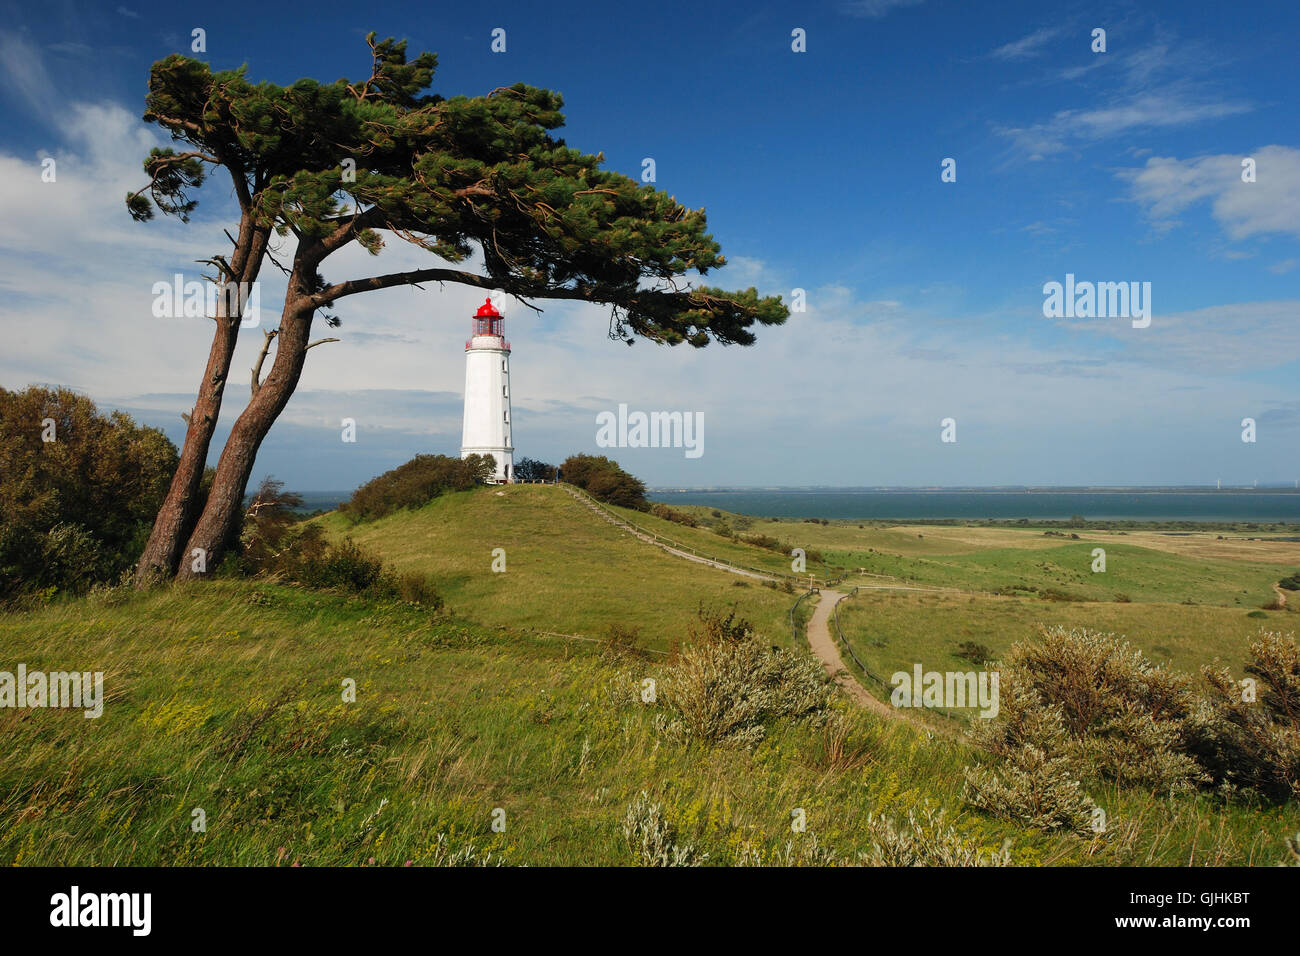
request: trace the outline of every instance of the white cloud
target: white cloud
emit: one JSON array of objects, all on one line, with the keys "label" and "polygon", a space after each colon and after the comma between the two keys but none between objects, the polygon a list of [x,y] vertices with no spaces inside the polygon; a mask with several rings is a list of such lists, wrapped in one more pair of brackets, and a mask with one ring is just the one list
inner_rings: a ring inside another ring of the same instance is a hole
[{"label": "white cloud", "polygon": [[1155,307],[1150,327],[1136,330],[1127,320],[1099,319],[1062,321],[1058,324],[1080,333],[1120,340],[1127,359],[1147,366],[1173,369],[1209,376],[1281,367],[1292,363],[1300,352],[1300,300],[1224,304],[1179,313],[1163,314],[1159,311],[1159,287],[1152,290]]},{"label": "white cloud", "polygon": [[[1214,218],[1232,240],[1240,240],[1259,235],[1282,234],[1300,237],[1300,149],[1271,144],[1247,154],[1212,155],[1183,160],[1152,156],[1142,168],[1122,171],[1120,175],[1130,183],[1130,197],[1142,205],[1147,216],[1158,226],[1168,226],[1179,213],[1196,204],[1208,201]],[[1256,182],[1242,182],[1243,160],[1247,155],[1256,162]]]},{"label": "white cloud", "polygon": [[895,9],[909,8],[921,5],[925,0],[849,0],[841,4],[841,10],[849,15],[874,19],[883,18]]},{"label": "white cloud", "polygon": [[[1105,65],[1111,66],[1101,76],[1106,82],[1097,104],[1059,110],[1046,119],[1027,124],[999,126],[996,131],[1009,140],[1023,159],[1037,161],[1098,142],[1143,131],[1181,128],[1253,111],[1251,102],[1223,94],[1218,88],[1216,70],[1221,64],[1220,56],[1204,43],[1161,40],[1125,53],[1096,54],[1085,66],[1076,66],[1054,75],[1054,79],[1075,80]],[[1028,51],[1035,49],[1033,42],[1043,30],[1001,49],[1014,51],[1019,44],[1029,42]]]},{"label": "white cloud", "polygon": [[40,116],[47,118],[55,114],[55,101],[53,85],[37,49],[17,33],[0,30],[0,75],[7,88],[17,93],[30,110]]},{"label": "white cloud", "polygon": [[[779,328],[761,329],[754,348],[625,346],[607,339],[608,310],[574,302],[542,302],[542,314],[508,303],[506,325],[514,346],[512,389],[520,448],[532,455],[594,450],[594,413],[627,402],[632,408],[701,411],[707,416],[707,453],[698,463],[673,454],[630,453],[624,463],[653,483],[968,483],[1053,479],[1031,469],[1088,452],[1101,461],[1117,439],[1100,428],[1092,440],[1078,437],[1099,422],[1125,421],[1135,431],[1183,422],[1190,429],[1229,406],[1281,407],[1295,392],[1232,381],[1227,371],[1273,367],[1300,348],[1294,302],[1222,308],[1216,315],[1189,314],[1185,323],[1157,315],[1148,339],[1058,341],[1040,321],[1017,326],[1002,316],[956,318],[951,310],[919,305],[937,296],[891,288],[868,296],[834,285],[808,289],[808,310]],[[125,109],[109,103],[65,106],[66,138],[46,151],[58,160],[58,182],[41,184],[39,157],[0,153],[0,253],[6,258],[0,314],[8,338],[0,359],[0,380],[7,388],[40,382],[71,384],[97,398],[149,411],[175,428],[201,377],[211,333],[207,320],[153,319],[151,284],[228,248],[222,229],[234,220],[223,171],[199,193],[201,217],[187,226],[165,217],[143,225],[128,219],[121,197],[142,183],[141,159],[160,138]],[[275,472],[301,488],[328,488],[382,470],[418,451],[459,447],[457,402],[464,376],[463,342],[482,292],[465,286],[432,284],[355,296],[338,303],[340,341],[311,350],[299,389],[268,441]],[[430,256],[395,238],[377,260],[352,246],[323,266],[330,281],[428,265]],[[738,257],[708,282],[789,293],[780,269],[753,257]],[[248,369],[263,341],[259,329],[242,334],[226,396],[225,427],[248,399]],[[938,421],[948,414],[960,418],[963,436],[998,433],[1002,445],[967,443],[955,454],[938,443]],[[344,447],[338,439],[338,420],[351,414],[374,444]],[[273,317],[284,287],[279,272],[267,266],[262,310]],[[347,481],[311,476],[350,455]]]},{"label": "white cloud", "polygon": [[1035,31],[1017,40],[1006,44],[992,51],[989,55],[993,59],[1010,60],[1025,59],[1041,55],[1043,47],[1061,34],[1064,28],[1060,27],[1045,28]]},{"label": "white cloud", "polygon": [[1094,142],[1144,130],[1187,126],[1250,111],[1251,105],[1241,101],[1204,99],[1180,87],[1167,87],[1155,91],[1121,97],[1102,107],[1057,111],[1050,120],[1025,127],[1002,127],[999,132],[1013,141],[1019,151],[1028,159],[1037,160]]}]

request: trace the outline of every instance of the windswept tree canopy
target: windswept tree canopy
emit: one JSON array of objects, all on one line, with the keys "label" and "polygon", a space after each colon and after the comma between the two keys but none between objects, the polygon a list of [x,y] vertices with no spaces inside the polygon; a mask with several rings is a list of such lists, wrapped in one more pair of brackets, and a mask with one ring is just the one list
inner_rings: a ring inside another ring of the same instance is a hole
[{"label": "windswept tree canopy", "polygon": [[[437,57],[427,52],[408,62],[404,41],[367,39],[374,60],[367,80],[326,83],[303,79],[289,86],[248,82],[245,68],[213,73],[205,63],[172,54],[152,66],[145,119],[166,128],[184,148],[154,149],[144,164],[150,183],[126,199],[132,216],[145,221],[157,210],[187,219],[210,166],[227,167],[242,209],[255,223],[313,246],[317,263],[354,239],[374,255],[383,246],[382,231],[393,233],[446,260],[434,268],[329,283],[319,274],[303,305],[320,308],[358,292],[423,281],[454,281],[530,299],[561,297],[611,305],[610,336],[632,341],[634,335],[667,344],[753,343],[752,325],[782,324],[789,312],[778,297],[689,286],[682,276],[692,269],[703,275],[725,262],[700,210],[689,210],[667,194],[601,167],[603,156],[581,153],[550,133],[564,124],[559,94],[518,83],[477,97],[427,95]],[[484,273],[460,267],[478,250]]]}]

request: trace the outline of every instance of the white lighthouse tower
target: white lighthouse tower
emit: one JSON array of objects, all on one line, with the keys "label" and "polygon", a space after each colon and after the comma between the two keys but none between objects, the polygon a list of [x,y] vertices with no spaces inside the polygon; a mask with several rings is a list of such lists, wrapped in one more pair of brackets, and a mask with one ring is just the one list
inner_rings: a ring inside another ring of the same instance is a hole
[{"label": "white lighthouse tower", "polygon": [[509,361],[510,346],[504,335],[504,319],[488,299],[478,308],[473,320],[472,338],[465,343],[466,369],[463,431],[461,458],[474,454],[491,454],[496,462],[495,480],[505,482],[513,480],[513,448],[511,441]]}]

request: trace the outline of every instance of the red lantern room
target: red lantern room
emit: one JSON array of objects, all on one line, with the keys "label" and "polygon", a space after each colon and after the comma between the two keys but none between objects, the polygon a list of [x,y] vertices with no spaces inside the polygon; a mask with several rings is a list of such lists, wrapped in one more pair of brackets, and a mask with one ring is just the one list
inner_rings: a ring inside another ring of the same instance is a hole
[{"label": "red lantern room", "polygon": [[504,337],[503,318],[492,304],[489,297],[476,311],[473,322],[473,336],[489,335]]}]

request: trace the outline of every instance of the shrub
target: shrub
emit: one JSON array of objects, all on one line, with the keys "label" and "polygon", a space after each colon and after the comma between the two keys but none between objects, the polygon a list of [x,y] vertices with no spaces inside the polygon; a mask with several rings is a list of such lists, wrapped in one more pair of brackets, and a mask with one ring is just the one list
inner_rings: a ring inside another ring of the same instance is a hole
[{"label": "shrub", "polygon": [[301,496],[283,491],[283,483],[268,477],[262,483],[245,512],[238,551],[228,557],[222,568],[223,572],[278,579],[315,589],[339,591],[381,600],[401,600],[435,610],[442,607],[443,601],[425,575],[412,572],[398,573],[383,564],[382,559],[365,551],[350,538],[337,545],[329,542],[319,524],[302,522],[292,509],[302,503]]},{"label": "shrub", "polygon": [[427,576],[413,571],[392,576],[396,596],[409,603],[417,604],[432,610],[440,609],[444,602]]},{"label": "shrub", "polygon": [[558,470],[554,465],[524,456],[516,461],[514,467],[514,475],[518,480],[527,481],[554,481]]},{"label": "shrub", "polygon": [[981,665],[992,657],[992,653],[986,645],[967,640],[959,643],[953,653],[957,657],[977,665]]},{"label": "shrub", "polygon": [[141,427],[121,411],[102,416],[92,401],[68,390],[33,387],[17,392],[0,389],[0,602],[30,591],[87,591],[93,584],[116,580],[138,560],[178,462],[177,448],[158,429]]},{"label": "shrub", "polygon": [[765,737],[765,722],[776,718],[824,720],[832,690],[823,669],[814,659],[785,650],[771,650],[756,639],[749,621],[737,620],[734,609],[724,617],[721,613],[700,609],[701,629],[692,631],[693,642],[682,650],[665,683],[665,701],[676,711],[685,730],[698,739],[751,746]]},{"label": "shrub", "polygon": [[1058,703],[1073,746],[1083,763],[1099,775],[1123,783],[1145,785],[1158,790],[1186,790],[1202,779],[1203,773],[1186,751],[1192,729],[1188,723],[1197,705],[1189,678],[1150,663],[1140,651],[1112,634],[1056,626],[1042,629],[1040,641],[1013,649],[1008,667],[1003,672],[1003,685],[1024,679],[1041,694],[1043,700]]},{"label": "shrub", "polygon": [[310,587],[322,589],[334,589],[361,593],[370,589],[382,579],[384,569],[382,560],[367,553],[351,539],[346,539],[342,544],[330,546],[324,554],[308,558],[303,564],[299,576],[300,581]]},{"label": "shrub", "polygon": [[1044,703],[1036,688],[1026,682],[1003,683],[999,691],[999,718],[979,722],[972,736],[1002,761],[998,766],[976,765],[964,768],[963,799],[969,804],[992,815],[1046,831],[1059,829],[1085,834],[1090,828],[1095,803],[1083,792],[1076,755],[1072,750],[1060,707]]},{"label": "shrub", "polygon": [[650,513],[659,518],[681,524],[688,527],[698,527],[698,522],[693,515],[672,508],[662,503],[652,503],[650,507]]},{"label": "shrub", "polygon": [[899,826],[891,819],[868,814],[865,822],[871,839],[871,847],[860,855],[861,861],[867,866],[902,867],[934,866],[955,867],[997,867],[1010,865],[1010,840],[1005,840],[1000,849],[989,853],[979,850],[967,841],[953,828],[945,823],[943,810],[936,810],[926,803],[919,814],[913,809],[908,810],[905,825]]},{"label": "shrub", "polygon": [[649,504],[645,498],[645,486],[641,481],[625,471],[614,461],[604,456],[579,455],[570,456],[561,466],[560,475],[563,480],[585,490],[595,498],[606,503],[642,511],[649,511]]},{"label": "shrub", "polygon": [[643,650],[640,646],[640,628],[616,622],[608,627],[606,635],[609,650],[618,655],[645,656]]},{"label": "shrub", "polygon": [[1185,791],[1208,783],[1210,778],[1194,755],[1204,735],[1199,706],[1188,679],[1151,664],[1140,652],[1110,634],[1058,627],[1043,628],[1038,641],[1014,645],[1001,671],[999,717],[978,723],[971,733],[979,744],[1005,761],[1000,768],[966,768],[965,798],[975,806],[1045,829],[1063,827],[1084,833],[1092,806],[1078,779],[1086,775],[1168,792]]},{"label": "shrub", "polygon": [[1300,799],[1300,653],[1293,635],[1262,631],[1250,647],[1251,658],[1243,670],[1257,681],[1254,700],[1225,668],[1204,667],[1202,672],[1211,692],[1205,708],[1200,714],[1203,736],[1197,749],[1202,762],[1218,782],[1257,794],[1267,799]]},{"label": "shrub", "polygon": [[496,465],[492,456],[471,455],[463,459],[437,455],[417,455],[408,462],[373,479],[357,489],[349,500],[340,507],[341,512],[356,521],[374,520],[402,509],[419,508],[445,492],[468,490],[485,481],[494,473]]},{"label": "shrub", "polygon": [[944,811],[935,809],[927,802],[919,812],[909,808],[905,822],[901,826],[891,818],[868,814],[864,821],[869,843],[868,849],[851,858],[821,844],[815,832],[807,832],[796,840],[786,840],[783,844],[765,849],[751,845],[743,848],[733,864],[740,866],[786,866],[848,867],[852,866],[917,867],[933,866],[960,867],[1008,866],[1011,862],[1010,840],[1004,841],[1000,849],[992,852],[978,849],[946,822]]},{"label": "shrub", "polygon": [[679,844],[676,829],[667,819],[660,804],[652,800],[647,792],[641,791],[627,809],[622,827],[624,838],[634,855],[643,865],[657,867],[681,867],[698,866],[708,860],[708,854],[698,850],[694,844]]}]

